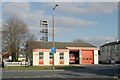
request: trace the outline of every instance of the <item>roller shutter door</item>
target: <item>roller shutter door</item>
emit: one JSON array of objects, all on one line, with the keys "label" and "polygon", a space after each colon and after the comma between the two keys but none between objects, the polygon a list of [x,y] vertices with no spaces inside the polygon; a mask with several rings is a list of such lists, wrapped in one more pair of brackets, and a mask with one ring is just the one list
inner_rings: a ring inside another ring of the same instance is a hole
[{"label": "roller shutter door", "polygon": [[94,64],[94,52],[91,50],[82,50],[82,64]]}]

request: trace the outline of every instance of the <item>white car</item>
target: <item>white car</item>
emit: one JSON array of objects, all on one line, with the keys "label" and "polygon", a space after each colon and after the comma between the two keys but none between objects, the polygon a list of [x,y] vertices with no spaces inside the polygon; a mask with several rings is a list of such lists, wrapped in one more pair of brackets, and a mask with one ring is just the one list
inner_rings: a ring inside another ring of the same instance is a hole
[{"label": "white car", "polygon": [[113,58],[111,61],[111,64],[115,65],[115,60]]}]

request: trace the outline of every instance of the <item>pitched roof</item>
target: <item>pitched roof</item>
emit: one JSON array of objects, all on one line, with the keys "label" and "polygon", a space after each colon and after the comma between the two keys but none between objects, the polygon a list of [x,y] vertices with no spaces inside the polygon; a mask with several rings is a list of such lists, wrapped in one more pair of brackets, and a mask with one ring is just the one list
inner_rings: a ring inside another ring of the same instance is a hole
[{"label": "pitched roof", "polygon": [[[88,43],[82,42],[56,42],[54,43],[56,48],[59,49],[66,49],[66,47],[92,47],[96,48],[96,46],[94,46]],[[42,42],[37,41],[33,43],[35,44],[34,45],[33,49],[50,49],[52,46],[52,42]]]},{"label": "pitched roof", "polygon": [[100,47],[113,45],[120,44],[120,41],[116,42],[117,41],[113,42],[110,42],[105,44],[101,46]]},{"label": "pitched roof", "polygon": [[117,44],[120,44],[120,42],[119,40]]}]

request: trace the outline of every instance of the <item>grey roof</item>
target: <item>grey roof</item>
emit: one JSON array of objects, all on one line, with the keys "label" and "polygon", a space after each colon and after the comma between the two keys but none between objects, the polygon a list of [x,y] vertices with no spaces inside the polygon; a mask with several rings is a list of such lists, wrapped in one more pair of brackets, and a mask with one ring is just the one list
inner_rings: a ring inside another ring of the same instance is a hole
[{"label": "grey roof", "polygon": [[120,42],[119,40],[117,44],[120,44]]},{"label": "grey roof", "polygon": [[116,42],[117,41],[113,42],[110,42],[105,44],[99,47],[107,46],[116,45],[116,44],[120,44],[120,41]]},{"label": "grey roof", "polygon": [[[96,46],[94,46],[88,43],[82,42],[55,42],[54,45],[55,43],[55,48],[60,49],[66,49],[66,47],[91,47],[96,48]],[[48,49],[52,48],[52,42],[41,42],[37,41],[35,42],[34,43],[34,49]]]}]

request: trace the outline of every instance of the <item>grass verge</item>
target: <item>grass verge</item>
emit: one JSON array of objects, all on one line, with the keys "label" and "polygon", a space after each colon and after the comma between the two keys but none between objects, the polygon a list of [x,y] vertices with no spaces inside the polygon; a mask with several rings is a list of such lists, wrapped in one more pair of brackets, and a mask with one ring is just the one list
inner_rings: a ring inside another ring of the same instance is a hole
[{"label": "grass verge", "polygon": [[[21,70],[21,69],[24,70],[51,70],[52,68],[52,66],[8,66],[4,68],[8,69]],[[83,68],[85,67],[75,66],[55,66],[55,69],[70,69],[79,68]]]}]

